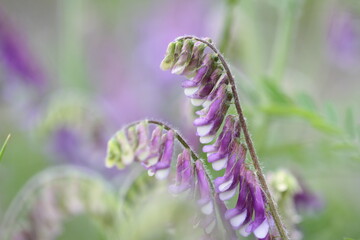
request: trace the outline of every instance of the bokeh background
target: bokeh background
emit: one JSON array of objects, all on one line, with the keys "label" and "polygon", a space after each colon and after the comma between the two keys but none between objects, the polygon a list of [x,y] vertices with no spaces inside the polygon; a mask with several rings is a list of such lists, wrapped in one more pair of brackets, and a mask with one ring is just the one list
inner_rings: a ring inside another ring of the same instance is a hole
[{"label": "bokeh background", "polygon": [[[193,112],[180,87],[181,78],[162,71],[158,68],[168,43],[179,36],[187,34],[212,38],[228,60],[237,80],[239,95],[244,107],[257,150],[266,172],[287,169],[297,176],[313,194],[309,207],[299,213],[302,219],[297,226],[306,239],[322,240],[351,238],[360,239],[359,219],[360,213],[360,117],[359,113],[360,91],[360,2],[355,0],[180,0],[127,1],[123,0],[30,0],[0,0],[0,146],[10,132],[11,137],[0,165],[0,221],[5,219],[5,213],[17,194],[29,180],[42,171],[60,165],[71,165],[66,169],[81,169],[115,188],[120,188],[129,176],[129,171],[108,170],[104,166],[107,139],[117,130],[127,123],[144,118],[160,119],[179,129],[194,147],[199,147],[191,122]],[[95,228],[85,213],[67,219],[57,239],[107,239],[106,234]],[[177,207],[170,206],[173,214],[177,214]],[[151,222],[142,220],[143,225]]]}]

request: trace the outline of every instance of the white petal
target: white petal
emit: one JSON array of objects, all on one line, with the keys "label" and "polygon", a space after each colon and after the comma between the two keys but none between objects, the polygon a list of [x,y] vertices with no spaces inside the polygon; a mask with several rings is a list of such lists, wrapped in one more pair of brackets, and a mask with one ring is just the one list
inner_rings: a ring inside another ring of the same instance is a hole
[{"label": "white petal", "polygon": [[225,182],[221,184],[220,183],[219,190],[221,192],[226,191],[231,185],[233,181],[233,177],[234,178],[232,175],[231,179],[226,182]]},{"label": "white petal", "polygon": [[224,201],[228,200],[234,196],[236,192],[236,188],[233,188],[232,190],[220,193],[219,196],[219,198],[223,201]]},{"label": "white petal", "polygon": [[210,215],[213,211],[213,206],[212,201],[210,201],[202,207],[201,210],[205,215]]},{"label": "white petal", "polygon": [[200,87],[187,87],[189,88],[184,88],[184,92],[186,96],[190,96],[194,94],[199,88]]},{"label": "white petal", "polygon": [[182,74],[186,66],[182,65],[177,65],[179,66],[174,66],[176,67],[172,69],[171,73],[174,74],[178,74],[176,75]]},{"label": "white petal", "polygon": [[145,161],[149,154],[149,151],[142,151],[140,154],[139,152],[137,158],[138,156],[138,158],[141,162]]},{"label": "white petal", "polygon": [[106,167],[109,168],[113,167],[115,164],[115,162],[111,161],[106,161],[105,164]]},{"label": "white petal", "polygon": [[202,137],[202,136],[206,136],[210,131],[213,125],[214,124],[209,124],[207,125],[202,126],[198,127],[197,126],[197,131],[198,135]]},{"label": "white petal", "polygon": [[151,170],[148,170],[148,175],[150,176],[154,176],[155,174],[155,172]]},{"label": "white petal", "polygon": [[210,106],[212,102],[212,101],[207,100],[202,104],[204,108],[206,108]]},{"label": "white petal", "polygon": [[215,135],[209,135],[211,136],[206,136],[200,137],[200,143],[204,144],[208,144],[208,143],[212,142],[215,137]]},{"label": "white petal", "polygon": [[218,152],[216,151],[211,151],[213,152],[208,152],[207,155],[208,158],[211,154]]},{"label": "white petal", "polygon": [[213,230],[216,225],[216,223],[215,219],[205,228],[205,232],[208,234],[210,234]]},{"label": "white petal", "polygon": [[226,167],[228,159],[227,157],[220,159],[212,163],[213,169],[217,171],[218,171]]},{"label": "white petal", "polygon": [[242,213],[230,219],[230,222],[232,226],[236,228],[240,226],[245,220],[247,215],[247,210],[245,209]]},{"label": "white petal", "polygon": [[129,155],[131,154],[128,155],[123,157],[122,160],[125,165],[130,165],[134,160],[134,156],[133,154]]},{"label": "white petal", "polygon": [[161,180],[166,179],[169,174],[170,170],[171,169],[168,168],[164,169],[160,169],[156,171],[155,176],[158,180]]},{"label": "white petal", "polygon": [[245,231],[249,224],[249,223],[245,225],[240,228],[239,231],[240,234],[245,237],[249,236],[251,233],[246,231]]},{"label": "white petal", "polygon": [[150,158],[146,161],[145,166],[148,167],[155,165],[158,161],[158,157],[152,157],[154,158]]},{"label": "white petal", "polygon": [[191,101],[192,105],[197,106],[201,106],[205,100],[201,99],[191,99]]},{"label": "white petal", "polygon": [[268,233],[269,229],[269,225],[266,219],[265,219],[260,226],[259,226],[254,230],[254,234],[257,238],[261,238],[260,239],[265,237]]}]

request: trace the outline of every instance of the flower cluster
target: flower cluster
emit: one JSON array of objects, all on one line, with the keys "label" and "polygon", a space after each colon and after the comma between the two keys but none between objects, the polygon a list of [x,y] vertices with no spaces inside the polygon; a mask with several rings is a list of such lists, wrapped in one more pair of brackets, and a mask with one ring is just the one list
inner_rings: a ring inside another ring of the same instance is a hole
[{"label": "flower cluster", "polygon": [[165,57],[160,66],[164,70],[171,70],[172,73],[183,75],[188,78],[182,84],[186,96],[190,98],[193,105],[197,107],[201,106],[202,110],[195,112],[198,116],[193,123],[197,128],[197,134],[200,138],[200,142],[204,144],[213,144],[203,146],[203,152],[207,153],[207,158],[216,172],[226,168],[224,175],[215,179],[215,190],[219,194],[219,198],[224,201],[234,198],[238,189],[238,200],[235,208],[226,210],[225,217],[229,222],[234,230],[238,230],[241,235],[247,236],[252,233],[259,239],[269,239],[269,221],[266,214],[266,210],[265,206],[266,202],[261,189],[252,171],[246,168],[245,162],[246,154],[246,147],[240,143],[240,138],[241,126],[237,118],[231,115],[227,115],[227,111],[231,103],[232,95],[229,90],[229,83],[227,74],[215,53],[205,53],[206,44],[209,40],[198,41],[190,38],[180,38],[169,44]]},{"label": "flower cluster", "polygon": [[174,130],[165,131],[161,126],[156,127],[152,132],[151,137],[149,137],[149,130],[147,121],[143,121],[138,124],[123,129],[116,133],[108,143],[108,152],[106,161],[106,165],[109,167],[116,166],[121,169],[131,164],[135,161],[140,162],[148,171],[149,175],[153,176],[154,174],[157,179],[165,179],[169,173],[174,147]]},{"label": "flower cluster", "polygon": [[[116,166],[121,169],[135,162],[141,163],[143,167],[147,169],[150,176],[154,176],[160,180],[166,179],[170,172],[171,165],[174,149],[174,141],[177,133],[173,130],[160,124],[153,129],[150,138],[148,121],[142,121],[124,128],[115,134],[108,142],[108,150],[106,164],[109,167]],[[200,206],[203,216],[199,218],[199,225],[203,227],[207,235],[211,234],[214,230],[216,225],[216,219],[213,200],[211,192],[211,187],[203,165],[201,161],[193,161],[191,155],[191,150],[185,147],[183,152],[178,155],[177,162],[175,183],[169,186],[169,190],[176,194],[189,190],[194,191],[198,198],[198,205]]]}]

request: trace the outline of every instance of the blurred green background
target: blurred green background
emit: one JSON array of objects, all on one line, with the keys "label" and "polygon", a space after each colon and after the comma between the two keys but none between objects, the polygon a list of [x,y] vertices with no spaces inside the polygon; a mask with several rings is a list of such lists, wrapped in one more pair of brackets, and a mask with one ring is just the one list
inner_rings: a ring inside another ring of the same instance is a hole
[{"label": "blurred green background", "polygon": [[[323,207],[315,211],[300,212],[302,219],[298,227],[306,239],[322,240],[351,238],[360,239],[359,219],[360,213],[360,118],[359,114],[360,90],[360,2],[356,0],[231,0],[224,1],[198,0],[167,1],[83,0],[0,0],[0,44],[4,52],[6,39],[14,39],[23,55],[19,59],[32,70],[25,71],[26,67],[11,68],[11,62],[6,61],[6,53],[0,55],[0,146],[10,132],[11,137],[0,165],[0,222],[17,193],[31,177],[49,167],[66,164],[92,169],[110,182],[116,188],[122,188],[122,172],[106,170],[103,165],[106,149],[104,142],[116,130],[128,122],[148,117],[162,119],[179,129],[195,147],[197,142],[191,122],[191,110],[181,91],[178,77],[163,72],[158,68],[169,41],[186,34],[211,37],[222,51],[230,64],[238,84],[239,93],[257,150],[266,172],[288,169],[298,175],[319,198]],[[84,215],[68,219],[59,239],[107,239],[101,230],[92,227],[92,222]]]}]

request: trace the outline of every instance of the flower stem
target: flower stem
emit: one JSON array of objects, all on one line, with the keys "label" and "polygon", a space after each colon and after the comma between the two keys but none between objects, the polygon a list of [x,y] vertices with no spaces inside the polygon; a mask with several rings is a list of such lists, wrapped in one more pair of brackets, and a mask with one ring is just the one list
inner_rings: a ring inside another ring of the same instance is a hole
[{"label": "flower stem", "polygon": [[276,205],[271,195],[269,188],[267,184],[259,162],[252,139],[251,138],[241,106],[236,87],[234,78],[224,58],[218,49],[214,45],[207,41],[193,36],[185,36],[179,38],[186,39],[193,39],[204,43],[217,54],[225,70],[228,77],[231,88],[233,94],[235,106],[238,113],[242,131],[243,131],[246,143],[249,150],[252,161],[254,166],[256,170],[256,174],[266,197],[269,207],[270,212],[273,218],[282,240],[289,240],[289,237],[282,221]]}]

